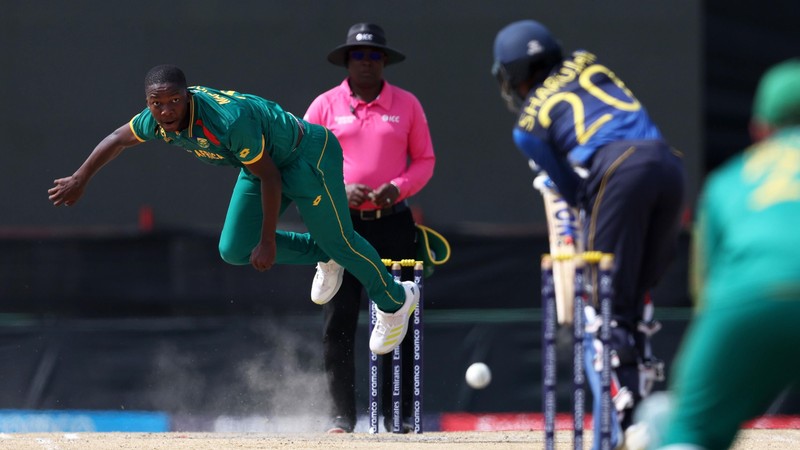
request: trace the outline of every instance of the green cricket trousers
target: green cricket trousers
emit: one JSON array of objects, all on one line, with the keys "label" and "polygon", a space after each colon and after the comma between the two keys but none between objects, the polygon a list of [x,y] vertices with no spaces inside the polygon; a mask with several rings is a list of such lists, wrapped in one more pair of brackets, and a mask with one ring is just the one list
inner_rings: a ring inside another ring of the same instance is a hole
[{"label": "green cricket trousers", "polygon": [[[401,285],[395,283],[374,247],[353,229],[343,179],[343,160],[341,146],[333,134],[324,127],[303,121],[305,133],[296,151],[296,157],[279,167],[282,179],[281,215],[292,202],[296,204],[309,233],[300,233],[276,230],[277,264],[315,264],[333,259],[356,277],[365,288],[369,296],[381,310],[393,313],[404,304],[405,294]],[[220,239],[219,247],[221,258],[232,265],[248,265],[251,252],[260,239],[263,216],[259,178],[242,169],[234,188]]]}]

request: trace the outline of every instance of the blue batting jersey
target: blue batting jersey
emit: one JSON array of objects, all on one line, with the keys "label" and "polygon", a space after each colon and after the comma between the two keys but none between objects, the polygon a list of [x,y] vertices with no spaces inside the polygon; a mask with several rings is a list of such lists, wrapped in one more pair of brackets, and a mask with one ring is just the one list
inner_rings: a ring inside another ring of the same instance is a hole
[{"label": "blue batting jersey", "polygon": [[653,140],[662,139],[662,135],[641,104],[619,78],[605,66],[597,63],[595,54],[580,50],[575,52],[551,73],[543,82],[532,89],[524,103],[513,133],[515,142],[521,151],[545,170],[565,197],[574,203],[578,179],[571,166],[585,167],[597,149],[609,143],[622,140]]}]

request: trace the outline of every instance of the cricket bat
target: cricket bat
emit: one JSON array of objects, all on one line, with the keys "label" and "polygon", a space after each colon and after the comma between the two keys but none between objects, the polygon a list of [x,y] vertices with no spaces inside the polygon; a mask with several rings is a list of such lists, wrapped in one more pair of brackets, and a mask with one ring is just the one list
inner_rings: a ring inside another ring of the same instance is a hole
[{"label": "cricket bat", "polygon": [[575,256],[580,255],[583,250],[580,235],[580,221],[577,209],[570,206],[558,192],[555,186],[546,174],[540,174],[534,181],[534,187],[542,193],[547,221],[550,252],[552,257],[557,319],[560,325],[572,324],[573,318],[575,262]]}]

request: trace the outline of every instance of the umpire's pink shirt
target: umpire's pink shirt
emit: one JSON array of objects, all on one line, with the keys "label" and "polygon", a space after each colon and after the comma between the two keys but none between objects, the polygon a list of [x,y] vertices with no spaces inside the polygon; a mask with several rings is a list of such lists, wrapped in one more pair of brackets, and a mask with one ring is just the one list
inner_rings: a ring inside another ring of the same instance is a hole
[{"label": "umpire's pink shirt", "polygon": [[[378,98],[369,103],[355,99],[346,78],[340,85],[318,96],[311,104],[304,117],[307,121],[325,126],[333,132],[343,148],[344,160],[344,184],[360,183],[375,189],[387,182],[393,182],[400,190],[399,201],[412,196],[422,189],[432,176],[435,163],[435,158],[427,120],[420,102],[412,93],[384,82],[383,88]],[[358,209],[374,210],[378,206],[366,200]]]}]

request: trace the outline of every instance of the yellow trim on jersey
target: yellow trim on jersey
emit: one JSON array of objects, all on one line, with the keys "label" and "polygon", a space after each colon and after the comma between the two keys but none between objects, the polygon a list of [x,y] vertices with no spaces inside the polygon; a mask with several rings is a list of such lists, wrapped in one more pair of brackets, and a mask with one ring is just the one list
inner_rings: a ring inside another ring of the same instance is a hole
[{"label": "yellow trim on jersey", "polygon": [[195,114],[195,110],[196,106],[194,100],[194,96],[187,88],[187,93],[189,93],[190,107],[190,118],[188,128],[188,137],[193,137],[193,132],[192,134],[193,129]]},{"label": "yellow trim on jersey", "polygon": [[598,194],[593,205],[589,230],[588,243],[587,249],[590,251],[595,250],[594,243],[597,223],[597,219],[602,201],[605,194],[608,181],[618,167],[636,151],[636,146],[631,146],[611,164],[602,177],[600,186],[598,190]]},{"label": "yellow trim on jersey", "polygon": [[[329,131],[326,127],[325,132],[325,141],[316,166],[316,170],[322,175],[322,183],[340,228],[340,232],[344,241],[352,252],[366,261],[373,267],[378,274],[381,281],[385,287],[389,287],[383,276],[385,272],[385,267],[380,268],[371,261],[368,257],[357,251],[346,237],[342,223],[340,214],[333,199],[333,197],[325,181],[325,174],[321,167],[322,160],[325,154],[327,147]],[[394,298],[388,290],[386,291],[387,296],[396,304],[401,306],[405,303]]]},{"label": "yellow trim on jersey", "polygon": [[[595,252],[595,242],[597,222],[602,202],[606,193],[606,188],[610,178],[615,172],[618,167],[636,151],[636,146],[631,146],[611,164],[603,175],[594,204],[592,208],[587,240],[587,250],[584,254]],[[585,274],[589,279],[592,286],[598,286],[599,278],[598,269],[596,265],[590,265],[588,274]]]},{"label": "yellow trim on jersey", "polygon": [[138,136],[138,135],[135,131],[133,125],[133,121],[142,113],[138,113],[140,114],[135,115],[129,122],[128,124],[131,131],[136,139],[140,142],[145,142],[145,140]]},{"label": "yellow trim on jersey", "polygon": [[261,148],[260,152],[257,157],[251,160],[246,162],[241,162],[245,165],[249,165],[254,163],[258,161],[263,157],[265,148],[265,138],[263,134],[262,135],[261,144]]}]

